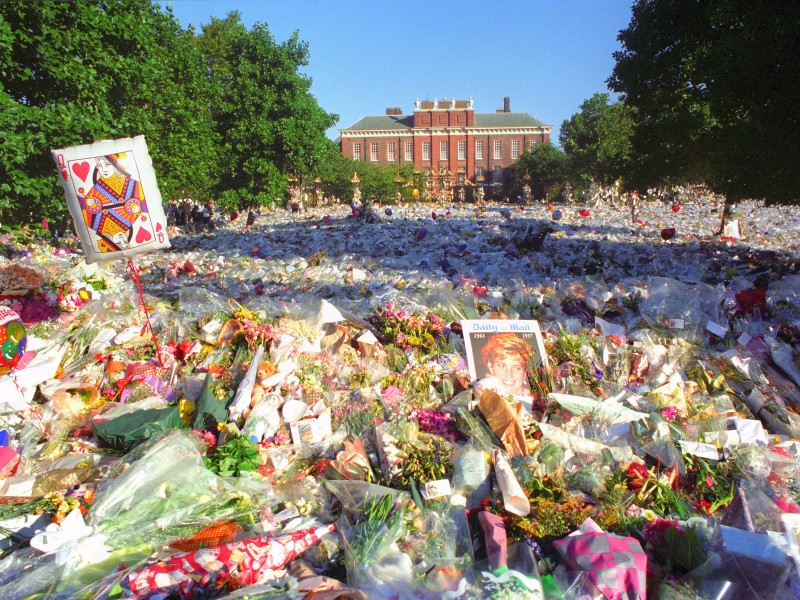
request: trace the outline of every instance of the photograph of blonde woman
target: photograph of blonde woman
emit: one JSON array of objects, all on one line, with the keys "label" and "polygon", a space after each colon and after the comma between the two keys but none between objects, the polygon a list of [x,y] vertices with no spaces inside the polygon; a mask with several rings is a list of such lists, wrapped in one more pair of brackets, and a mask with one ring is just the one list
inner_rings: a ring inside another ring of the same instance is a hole
[{"label": "photograph of blonde woman", "polygon": [[533,399],[528,376],[528,369],[531,365],[534,352],[531,346],[517,335],[513,333],[496,333],[489,336],[487,342],[480,349],[480,365],[477,370],[480,376],[480,366],[484,367],[482,376],[475,384],[476,394],[485,389],[490,389],[502,396],[511,397],[521,403],[526,412],[531,413]]}]

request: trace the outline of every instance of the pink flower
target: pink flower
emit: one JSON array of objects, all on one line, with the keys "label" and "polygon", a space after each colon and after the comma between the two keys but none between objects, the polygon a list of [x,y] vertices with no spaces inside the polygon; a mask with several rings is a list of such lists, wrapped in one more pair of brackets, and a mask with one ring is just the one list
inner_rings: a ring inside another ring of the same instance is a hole
[{"label": "pink flower", "polygon": [[713,487],[714,483],[714,482],[713,478],[709,475],[707,475],[705,482],[706,487],[709,488]]},{"label": "pink flower", "polygon": [[671,406],[663,410],[659,413],[662,417],[670,421],[676,420],[680,418],[680,411],[676,406]]},{"label": "pink flower", "polygon": [[403,391],[399,388],[393,385],[389,385],[382,393],[383,400],[388,406],[392,408],[396,406],[400,401],[403,397]]}]

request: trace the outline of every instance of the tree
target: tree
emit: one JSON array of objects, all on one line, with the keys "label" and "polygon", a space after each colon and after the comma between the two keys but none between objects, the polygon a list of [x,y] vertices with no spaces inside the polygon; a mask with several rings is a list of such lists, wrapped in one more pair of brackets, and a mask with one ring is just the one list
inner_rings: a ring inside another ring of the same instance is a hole
[{"label": "tree", "polygon": [[[335,196],[346,202],[351,201],[353,189],[352,178],[356,172],[360,181],[359,186],[363,199],[373,199],[379,202],[394,201],[397,185],[395,180],[399,175],[404,182],[413,181],[413,165],[407,164],[400,166],[383,166],[342,156],[339,151],[320,167],[320,176],[323,190],[327,196]],[[411,196],[411,188],[404,186],[401,190],[406,200]]]},{"label": "tree", "polygon": [[796,203],[800,195],[800,169],[796,169],[800,146],[800,10],[800,2],[752,2],[745,0],[720,0],[704,2],[693,0],[637,0],[633,5],[631,22],[618,36],[623,49],[615,53],[616,65],[608,82],[610,89],[621,94],[624,103],[638,111],[633,143],[638,168],[633,179],[641,186],[672,180],[703,181],[729,198],[754,197],[777,203]]},{"label": "tree", "polygon": [[611,184],[620,177],[628,174],[631,158],[631,139],[634,123],[630,115],[630,109],[620,102],[610,103],[608,93],[597,93],[581,104],[581,110],[563,123],[560,130],[559,140],[567,157],[569,171],[580,183],[587,185],[592,181],[603,184]]},{"label": "tree", "polygon": [[338,117],[321,109],[310,92],[311,80],[297,71],[309,61],[307,44],[299,40],[296,32],[285,42],[278,44],[266,25],[258,23],[249,31],[242,23],[238,12],[232,12],[224,19],[213,18],[203,29],[197,41],[204,55],[212,88],[211,103],[216,130],[222,144],[223,166],[218,191],[224,204],[237,204],[241,206],[270,204],[283,196],[289,175],[302,178],[313,173],[338,150],[325,136],[325,131],[336,123]]},{"label": "tree", "polygon": [[0,155],[0,219],[21,222],[29,219],[32,212],[55,221],[66,220],[67,212],[49,149],[145,133],[161,187],[168,192],[180,188],[205,188],[214,170],[212,127],[204,99],[202,64],[189,35],[182,31],[174,17],[152,2],[133,0],[93,0],[74,3],[45,1],[0,4],[0,73],[4,85],[0,94],[0,130],[3,140],[3,151]]},{"label": "tree", "polygon": [[551,198],[553,193],[557,191],[566,182],[566,154],[550,142],[541,144],[536,144],[531,151],[526,150],[514,164],[511,169],[512,177],[512,191],[513,197],[521,195],[525,174],[530,175],[532,191],[535,198]]}]

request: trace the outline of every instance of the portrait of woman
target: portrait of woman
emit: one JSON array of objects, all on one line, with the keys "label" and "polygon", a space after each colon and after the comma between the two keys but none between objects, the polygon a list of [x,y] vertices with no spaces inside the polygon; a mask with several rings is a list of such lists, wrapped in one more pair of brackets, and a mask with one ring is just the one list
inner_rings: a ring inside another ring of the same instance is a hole
[{"label": "portrait of woman", "polygon": [[485,389],[490,389],[504,397],[512,397],[521,404],[529,414],[532,410],[533,397],[528,377],[528,369],[531,365],[534,354],[532,347],[515,333],[505,332],[490,335],[480,350],[481,362],[484,368],[483,376],[475,384],[476,394]]},{"label": "portrait of woman", "polygon": [[[135,225],[138,219],[140,225],[146,222],[147,206],[140,183],[121,165],[121,160],[125,158],[125,153],[97,156],[93,176],[93,186],[84,197],[79,199],[86,226],[98,235],[97,248],[99,252],[110,252],[122,250],[130,247]],[[152,238],[152,230],[144,237],[148,240]]]}]

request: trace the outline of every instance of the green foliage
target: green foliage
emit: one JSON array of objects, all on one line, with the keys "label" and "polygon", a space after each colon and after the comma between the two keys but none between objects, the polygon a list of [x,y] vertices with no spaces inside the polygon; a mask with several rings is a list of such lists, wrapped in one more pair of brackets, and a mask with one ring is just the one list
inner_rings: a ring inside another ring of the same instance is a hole
[{"label": "green foliage", "polygon": [[319,173],[326,196],[335,196],[348,203],[352,198],[353,190],[352,177],[357,172],[360,181],[359,188],[363,199],[373,199],[378,202],[385,203],[394,202],[397,186],[395,180],[399,174],[404,183],[401,189],[404,201],[412,200],[411,192],[412,186],[405,187],[405,182],[414,182],[413,165],[393,166],[384,166],[362,161],[356,161],[343,156],[337,148],[334,154],[330,156],[319,169]]},{"label": "green foliage", "polygon": [[152,0],[95,0],[83,2],[0,2],[0,129],[4,146],[0,158],[0,221],[21,223],[45,215],[58,230],[70,221],[49,149],[145,134],[163,197],[190,196],[199,200],[220,194],[229,210],[282,200],[288,175],[313,173],[339,151],[323,133],[336,122],[336,116],[324,112],[310,93],[311,81],[297,71],[308,62],[308,48],[296,35],[279,45],[263,23],[246,29],[235,12],[223,20],[214,20],[197,36],[192,28],[183,30],[170,11]]},{"label": "green foliage", "polygon": [[21,2],[0,4],[0,72],[4,84],[0,97],[0,128],[3,132],[4,151],[0,156],[0,219],[27,220],[33,212],[52,219],[59,228],[67,218],[63,197],[49,151],[54,148],[145,133],[162,188],[167,194],[179,188],[203,188],[211,179],[214,142],[202,97],[205,84],[190,34],[183,32],[171,14],[162,12],[157,4],[133,0],[89,2]]},{"label": "green foliage", "polygon": [[204,458],[205,466],[212,472],[224,477],[237,477],[244,471],[254,471],[258,469],[259,463],[259,455],[254,443],[243,437],[237,437],[217,447],[210,457]]},{"label": "green foliage", "polygon": [[285,42],[278,44],[265,24],[256,23],[250,31],[241,23],[239,13],[231,11],[225,19],[213,19],[202,30],[197,42],[205,57],[211,84],[211,109],[216,131],[223,147],[222,174],[216,185],[217,193],[233,190],[238,194],[240,206],[259,204],[282,203],[288,177],[316,172],[320,166],[336,152],[335,146],[325,136],[325,130],[335,124],[337,117],[322,110],[310,92],[311,80],[297,71],[308,64],[308,47],[295,33]]},{"label": "green foliage", "polygon": [[577,179],[576,183],[587,184],[592,181],[603,184],[611,184],[620,177],[627,174],[631,160],[631,139],[634,123],[630,115],[631,110],[620,102],[610,103],[608,93],[597,93],[581,104],[581,111],[562,123],[559,139],[567,157],[570,171]]},{"label": "green foliage", "polygon": [[637,168],[632,172],[633,183],[639,187],[672,181],[704,181],[714,190],[732,197],[766,198],[770,202],[794,204],[800,196],[800,171],[796,167],[796,158],[800,152],[800,110],[800,4],[792,2],[763,3],[728,0],[716,2],[697,2],[690,0],[637,0],[633,5],[630,25],[617,36],[623,49],[615,53],[616,64],[608,83],[611,90],[622,94],[624,103],[638,112],[633,142]]},{"label": "green foliage", "polygon": [[534,198],[552,197],[566,181],[566,154],[551,143],[535,144],[531,151],[526,150],[512,167],[512,198],[521,195],[525,175],[531,175],[531,185]]}]

